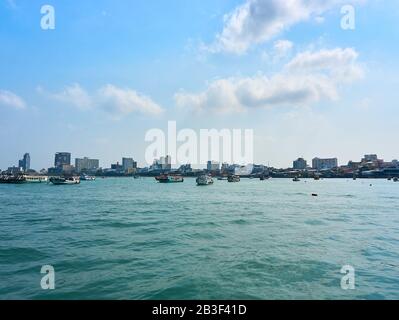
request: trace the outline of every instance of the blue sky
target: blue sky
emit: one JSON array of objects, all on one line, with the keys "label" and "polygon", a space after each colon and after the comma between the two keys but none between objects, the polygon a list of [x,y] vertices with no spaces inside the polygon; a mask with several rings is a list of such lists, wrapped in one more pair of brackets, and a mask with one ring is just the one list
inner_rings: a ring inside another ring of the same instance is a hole
[{"label": "blue sky", "polygon": [[[316,0],[293,0],[286,2],[271,0],[192,0],[152,1],[104,0],[70,1],[0,0],[0,137],[2,142],[0,168],[11,166],[27,151],[31,154],[32,166],[37,169],[51,167],[55,151],[71,151],[73,158],[87,156],[100,159],[101,165],[106,167],[126,156],[132,156],[144,166],[145,132],[152,128],[166,129],[168,120],[176,120],[179,128],[244,128],[255,129],[255,162],[285,167],[300,155],[306,158],[338,156],[340,164],[359,159],[364,153],[377,153],[388,161],[398,157],[397,132],[399,118],[398,101],[399,6],[393,1],[374,0],[352,1],[328,0],[321,6]],[[350,3],[355,7],[356,30],[343,30],[340,26],[341,6]],[[45,3],[55,7],[55,30],[42,30],[40,9]]]}]

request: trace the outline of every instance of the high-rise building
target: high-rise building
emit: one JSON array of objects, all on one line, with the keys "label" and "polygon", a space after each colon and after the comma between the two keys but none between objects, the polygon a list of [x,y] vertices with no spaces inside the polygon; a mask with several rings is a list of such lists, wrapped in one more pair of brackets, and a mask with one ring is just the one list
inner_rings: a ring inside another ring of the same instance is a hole
[{"label": "high-rise building", "polygon": [[19,168],[22,168],[23,171],[26,172],[30,170],[30,157],[29,153],[25,153],[22,160],[19,160]]},{"label": "high-rise building", "polygon": [[312,161],[312,165],[313,169],[320,170],[326,170],[336,168],[338,167],[338,162],[337,158],[330,158],[326,159],[314,158]]},{"label": "high-rise building", "polygon": [[79,158],[75,159],[75,166],[76,172],[80,173],[83,171],[90,172],[94,172],[98,170],[99,168],[99,160],[97,159],[90,159],[86,157],[80,159]]},{"label": "high-rise building", "polygon": [[302,158],[299,158],[293,162],[293,169],[298,170],[305,170],[307,167],[307,162],[306,160]]},{"label": "high-rise building", "polygon": [[137,162],[134,161],[133,158],[122,158],[122,165],[123,169],[125,172],[130,170],[133,169],[137,168]]},{"label": "high-rise building", "polygon": [[58,152],[55,154],[55,158],[54,165],[56,168],[62,168],[64,164],[65,165],[71,165],[71,153],[63,152]]}]

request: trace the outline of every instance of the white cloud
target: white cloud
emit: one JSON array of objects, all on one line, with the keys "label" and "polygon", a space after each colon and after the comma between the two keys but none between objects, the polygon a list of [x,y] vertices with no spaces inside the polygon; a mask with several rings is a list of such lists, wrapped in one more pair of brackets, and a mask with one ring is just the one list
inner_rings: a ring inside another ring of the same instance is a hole
[{"label": "white cloud", "polygon": [[164,110],[150,98],[146,96],[142,95],[131,89],[122,89],[110,84],[107,85],[101,88],[94,93],[90,94],[78,84],[74,84],[70,86],[66,86],[60,93],[50,93],[45,91],[39,87],[38,92],[50,99],[66,105],[72,106],[82,110],[89,110],[98,107],[107,112],[112,114],[116,117],[127,115],[134,112],[151,115],[156,115],[161,113]]},{"label": "white cloud", "polygon": [[16,109],[24,109],[26,108],[26,104],[25,102],[22,98],[10,91],[4,90],[0,90],[0,106],[4,106],[9,107]]},{"label": "white cloud", "polygon": [[224,17],[224,26],[222,32],[216,36],[216,41],[207,48],[212,52],[226,52],[238,54],[243,54],[253,45],[269,41],[285,30],[300,22],[306,21],[313,17],[317,17],[338,4],[343,3],[343,0],[326,0],[322,1],[318,0],[246,0],[246,2],[235,9]]},{"label": "white cloud", "polygon": [[50,93],[45,91],[40,87],[36,90],[40,93],[55,101],[85,110],[89,109],[93,107],[93,102],[91,96],[78,84],[76,83],[69,86],[66,86],[61,92],[57,93]]},{"label": "white cloud", "polygon": [[198,94],[188,93],[181,91],[174,96],[177,106],[185,108],[192,108],[197,111],[210,110],[217,112],[227,113],[243,111],[252,108],[263,108],[281,106],[306,106],[324,100],[335,100],[339,98],[338,90],[344,74],[347,82],[353,81],[359,78],[362,69],[356,63],[358,54],[352,49],[335,49],[330,51],[324,50],[316,52],[308,52],[299,54],[295,57],[284,67],[282,71],[270,77],[259,75],[251,77],[219,79],[211,83],[204,92]]},{"label": "white cloud", "polygon": [[293,42],[286,40],[279,40],[274,43],[274,49],[275,53],[278,58],[283,58],[287,56],[291,51],[294,45]]},{"label": "white cloud", "polygon": [[159,115],[164,110],[150,98],[146,96],[140,94],[133,90],[129,89],[122,89],[110,84],[108,84],[99,90],[98,95],[99,103],[109,112],[121,115],[126,115],[133,112],[138,112],[144,114],[155,115]]},{"label": "white cloud", "polygon": [[335,49],[331,50],[324,49],[316,52],[308,51],[300,53],[290,62],[286,65],[286,69],[291,72],[302,72],[306,73],[313,72],[327,72],[337,80],[344,82],[349,82],[361,78],[363,75],[363,69],[357,64],[358,54],[354,49],[350,48],[343,49],[339,48]]}]

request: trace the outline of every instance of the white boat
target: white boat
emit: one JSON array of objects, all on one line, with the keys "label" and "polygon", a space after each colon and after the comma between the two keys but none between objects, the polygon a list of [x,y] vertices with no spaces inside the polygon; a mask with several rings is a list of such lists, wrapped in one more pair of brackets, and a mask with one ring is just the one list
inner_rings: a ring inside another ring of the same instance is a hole
[{"label": "white boat", "polygon": [[214,181],[211,176],[206,175],[202,175],[198,177],[197,176],[196,182],[198,186],[203,186],[210,185],[214,183]]},{"label": "white boat", "polygon": [[95,181],[96,179],[96,177],[87,175],[81,175],[80,178],[81,181]]},{"label": "white boat", "polygon": [[46,176],[33,176],[25,175],[25,182],[28,183],[47,183],[48,181],[48,177]]},{"label": "white boat", "polygon": [[73,185],[80,184],[80,180],[79,177],[70,177],[66,178],[62,177],[51,177],[49,180],[52,184],[57,185]]}]

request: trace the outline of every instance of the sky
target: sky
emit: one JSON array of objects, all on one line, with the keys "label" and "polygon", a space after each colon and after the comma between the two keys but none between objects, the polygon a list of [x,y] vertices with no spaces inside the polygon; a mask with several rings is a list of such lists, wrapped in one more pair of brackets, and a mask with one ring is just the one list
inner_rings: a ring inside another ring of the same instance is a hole
[{"label": "sky", "polygon": [[[308,0],[168,0],[100,0],[72,1],[0,0],[0,169],[16,165],[26,151],[31,154],[31,167],[38,169],[52,167],[55,152],[67,151],[72,153],[72,158],[85,156],[98,159],[103,168],[126,157],[132,157],[145,167],[146,131],[155,128],[166,130],[168,121],[176,121],[178,129],[252,129],[254,133],[254,162],[288,168],[296,158],[337,157],[340,164],[358,160],[365,154],[376,153],[387,161],[399,158],[398,138],[399,111],[398,106],[399,2],[383,0],[324,1]],[[42,5],[52,5],[55,15],[55,29],[42,29]],[[349,4],[354,8],[354,29],[342,29],[341,21],[347,14],[340,9]]]}]

